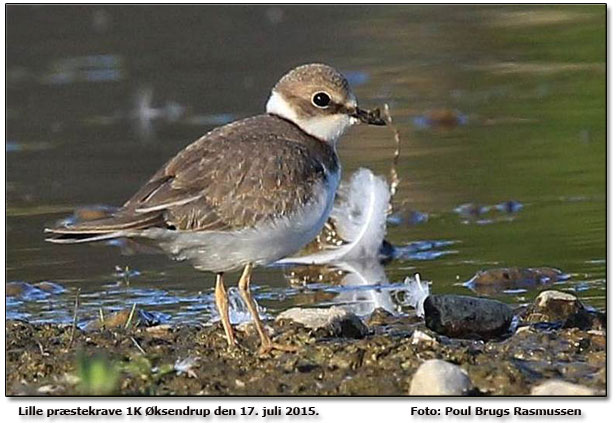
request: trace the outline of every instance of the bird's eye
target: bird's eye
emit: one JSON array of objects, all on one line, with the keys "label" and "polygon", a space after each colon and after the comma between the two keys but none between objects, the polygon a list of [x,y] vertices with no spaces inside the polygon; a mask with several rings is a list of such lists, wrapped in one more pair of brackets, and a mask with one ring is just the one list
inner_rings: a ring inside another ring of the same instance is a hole
[{"label": "bird's eye", "polygon": [[312,103],[317,107],[322,108],[326,108],[330,103],[331,99],[329,95],[327,93],[323,92],[318,92],[313,95],[312,99]]}]

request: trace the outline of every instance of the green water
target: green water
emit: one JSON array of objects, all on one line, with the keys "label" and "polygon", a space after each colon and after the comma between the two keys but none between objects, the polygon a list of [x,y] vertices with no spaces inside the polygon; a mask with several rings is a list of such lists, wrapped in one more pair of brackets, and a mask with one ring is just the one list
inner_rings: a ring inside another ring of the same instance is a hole
[{"label": "green water", "polygon": [[[362,105],[373,107],[388,103],[401,136],[402,148],[398,172],[402,182],[394,200],[397,210],[423,212],[428,218],[424,223],[390,226],[388,239],[397,246],[420,240],[456,241],[435,250],[448,253],[425,260],[397,260],[384,267],[386,279],[398,288],[405,277],[417,272],[432,283],[432,292],[473,294],[461,284],[479,270],[497,267],[556,267],[573,276],[555,287],[575,292],[590,306],[606,307],[606,8],[592,6],[462,6],[148,7],[72,7],[8,6],[7,11],[7,118],[6,123],[7,281],[54,281],[67,288],[67,293],[42,301],[9,300],[9,315],[37,320],[68,320],[75,289],[82,288],[84,314],[95,314],[98,308],[117,308],[136,302],[148,310],[162,311],[176,321],[208,319],[214,278],[159,256],[122,256],[117,248],[60,246],[43,243],[42,228],[69,214],[77,206],[97,204],[121,205],[159,166],[187,144],[220,123],[262,112],[271,85],[285,72],[298,64],[315,61],[327,62],[347,74]],[[313,305],[333,303],[354,289],[327,290],[326,283],[306,288],[292,287],[280,269],[261,269],[254,278],[260,303],[273,312],[294,304]],[[361,165],[381,174],[388,174],[394,147],[392,132],[388,128],[356,127],[340,141],[345,176]],[[468,219],[453,210],[464,203],[492,205],[510,200],[524,205],[515,213],[494,212]],[[524,292],[502,293],[497,298],[517,304],[531,300],[541,287]],[[425,123],[437,111],[453,117],[455,124],[445,127]],[[138,270],[127,286],[114,270],[116,266]],[[138,97],[159,110],[148,117],[138,113]]]}]

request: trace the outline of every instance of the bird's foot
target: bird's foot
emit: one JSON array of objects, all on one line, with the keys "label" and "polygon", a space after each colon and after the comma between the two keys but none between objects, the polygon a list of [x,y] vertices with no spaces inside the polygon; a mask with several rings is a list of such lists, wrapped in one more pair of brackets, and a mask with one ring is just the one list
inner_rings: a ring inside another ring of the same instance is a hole
[{"label": "bird's foot", "polygon": [[259,350],[259,356],[263,356],[267,355],[274,350],[286,352],[291,352],[291,353],[299,351],[299,348],[294,346],[288,345],[279,344],[268,340],[267,342],[263,342]]}]

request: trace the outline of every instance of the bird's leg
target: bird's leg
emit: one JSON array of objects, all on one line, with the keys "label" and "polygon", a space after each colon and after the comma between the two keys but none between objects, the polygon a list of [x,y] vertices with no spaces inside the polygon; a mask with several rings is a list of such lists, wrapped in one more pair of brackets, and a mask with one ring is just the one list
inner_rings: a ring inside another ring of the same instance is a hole
[{"label": "bird's leg", "polygon": [[217,273],[216,278],[215,297],[216,305],[222,321],[226,336],[229,347],[232,347],[236,345],[233,329],[230,322],[229,315],[229,305],[228,296],[224,286],[223,277],[223,273]]},{"label": "bird's leg", "polygon": [[283,351],[292,352],[298,351],[296,347],[282,345],[273,343],[267,333],[263,324],[260,319],[256,303],[252,297],[250,290],[250,281],[252,270],[252,264],[247,264],[244,268],[243,272],[238,283],[240,294],[247,306],[251,314],[261,341],[260,354],[266,354],[275,349]]}]

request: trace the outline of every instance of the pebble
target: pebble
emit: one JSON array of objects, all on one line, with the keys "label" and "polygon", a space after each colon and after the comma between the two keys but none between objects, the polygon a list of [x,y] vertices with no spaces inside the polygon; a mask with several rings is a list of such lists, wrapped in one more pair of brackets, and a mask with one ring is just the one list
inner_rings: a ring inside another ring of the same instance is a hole
[{"label": "pebble", "polygon": [[539,307],[543,308],[554,307],[555,304],[560,306],[566,313],[568,310],[575,311],[581,306],[575,296],[571,294],[559,291],[553,290],[548,290],[540,293],[535,300],[535,304]]},{"label": "pebble", "polygon": [[426,333],[419,330],[415,330],[411,338],[411,343],[412,345],[416,345],[424,343],[431,345],[435,344],[437,343],[436,339],[427,334]]},{"label": "pebble", "polygon": [[577,327],[584,330],[591,329],[600,329],[605,328],[605,317],[604,313],[594,312],[586,309],[576,296],[563,292],[554,290],[542,291],[538,296],[533,303],[522,316],[523,320],[528,323],[551,322],[562,322],[565,327]]},{"label": "pebble", "polygon": [[374,310],[370,315],[367,320],[367,324],[370,326],[382,326],[390,324],[397,321],[399,318],[383,308],[379,307]]},{"label": "pebble", "polygon": [[153,336],[158,337],[164,337],[168,335],[169,335],[172,330],[172,326],[168,324],[161,324],[159,325],[153,326],[145,328],[146,332],[147,332]]},{"label": "pebble", "polygon": [[466,372],[456,365],[439,359],[433,359],[423,362],[414,375],[412,379],[409,391],[409,395],[466,395],[472,388],[472,384]]},{"label": "pebble", "polygon": [[367,335],[369,331],[367,327],[358,316],[342,308],[334,306],[326,309],[318,308],[291,308],[281,313],[276,317],[276,321],[285,319],[293,321],[314,330],[323,329],[333,336],[349,338],[362,338]]},{"label": "pebble", "polygon": [[425,323],[428,328],[440,334],[455,338],[476,338],[487,339],[497,337],[505,333],[509,330],[513,316],[513,311],[507,304],[494,300],[456,295],[429,295],[424,302]]},{"label": "pebble", "polygon": [[548,380],[532,388],[531,395],[542,396],[562,396],[564,395],[581,396],[597,395],[597,392],[592,389],[585,386],[558,380]]}]

